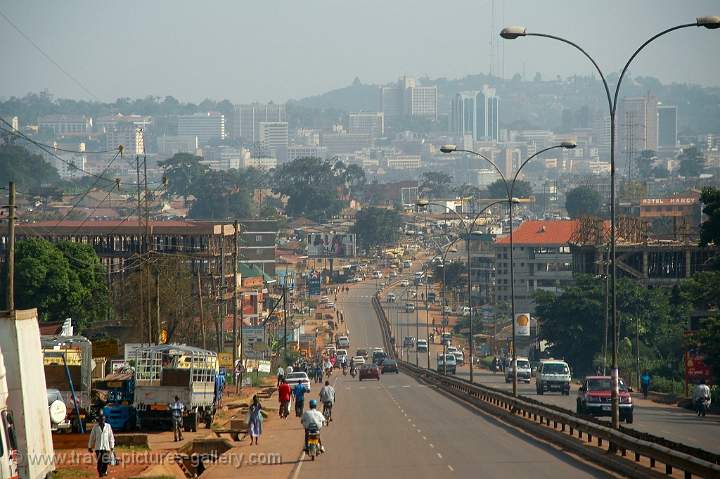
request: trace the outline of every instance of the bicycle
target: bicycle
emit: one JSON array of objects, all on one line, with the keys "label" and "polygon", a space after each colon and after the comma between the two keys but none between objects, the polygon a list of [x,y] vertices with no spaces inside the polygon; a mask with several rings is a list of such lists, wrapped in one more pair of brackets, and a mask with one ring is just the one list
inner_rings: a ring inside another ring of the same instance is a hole
[{"label": "bicycle", "polygon": [[333,405],[332,402],[324,402],[323,405],[323,415],[325,418],[328,424],[332,421],[332,409]]}]

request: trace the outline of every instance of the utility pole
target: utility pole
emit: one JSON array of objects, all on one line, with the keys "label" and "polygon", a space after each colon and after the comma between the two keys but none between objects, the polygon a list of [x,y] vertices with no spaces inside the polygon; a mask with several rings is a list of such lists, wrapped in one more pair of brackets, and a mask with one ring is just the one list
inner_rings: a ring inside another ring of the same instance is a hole
[{"label": "utility pole", "polygon": [[161,327],[160,306],[160,272],[159,268],[156,268],[156,285],[155,292],[156,299],[156,323],[158,343],[159,345],[162,341]]},{"label": "utility pole", "polygon": [[6,285],[6,308],[10,313],[15,309],[14,301],[14,269],[15,241],[15,186],[14,182],[9,182],[8,222],[8,243],[6,253],[7,274]]},{"label": "utility pole", "polygon": [[288,315],[287,308],[287,274],[285,280],[283,287],[283,314],[284,329],[283,344],[283,349],[284,359],[287,360],[287,313]]},{"label": "utility pole", "polygon": [[207,345],[205,325],[204,314],[203,301],[203,297],[201,279],[201,273],[198,269],[197,276],[197,285],[199,301],[199,305],[200,311],[199,310],[200,322],[201,336],[203,349],[207,349]]},{"label": "utility pole", "polygon": [[[140,172],[140,156],[136,154],[136,177],[137,195],[136,199],[137,203],[138,239],[138,255],[141,259],[143,252],[142,241],[140,237],[142,229],[142,216],[141,212],[142,206]],[[141,326],[145,319],[144,304],[145,298],[143,288],[144,277],[141,273],[139,280],[139,287],[138,291],[139,295],[138,301],[139,309],[139,314],[138,321]],[[152,335],[148,324],[146,325],[147,329],[147,342],[150,343]],[[140,326],[141,331],[145,331],[145,327]]]},{"label": "utility pole", "polygon": [[[234,220],[234,240],[233,263],[233,273],[234,277],[233,284],[233,347],[232,351],[233,369],[233,379],[235,379],[234,371],[237,363],[237,333],[238,311],[238,287],[237,283],[238,271],[238,253],[239,249],[238,238],[238,221]],[[239,388],[236,381],[236,393]]]}]

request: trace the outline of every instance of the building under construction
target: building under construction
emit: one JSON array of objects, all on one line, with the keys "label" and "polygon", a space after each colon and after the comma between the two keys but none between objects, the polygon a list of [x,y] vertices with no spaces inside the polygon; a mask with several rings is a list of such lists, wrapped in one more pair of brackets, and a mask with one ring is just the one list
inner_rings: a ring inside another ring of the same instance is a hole
[{"label": "building under construction", "polygon": [[[690,277],[697,272],[704,270],[710,258],[717,254],[717,247],[701,247],[686,240],[658,240],[649,238],[647,221],[640,218],[618,217],[616,228],[616,264],[618,278],[631,278],[642,282],[648,286],[671,285],[684,278]],[[609,243],[610,223],[606,220],[586,217],[579,220],[578,226],[571,239],[571,250],[573,258],[573,272],[597,275],[605,274],[609,259]]]}]

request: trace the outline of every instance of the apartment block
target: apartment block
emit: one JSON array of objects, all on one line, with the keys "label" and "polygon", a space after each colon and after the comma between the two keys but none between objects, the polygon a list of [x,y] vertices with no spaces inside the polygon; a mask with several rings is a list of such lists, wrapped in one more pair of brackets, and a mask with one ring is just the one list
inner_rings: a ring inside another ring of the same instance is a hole
[{"label": "apartment block", "polygon": [[211,140],[224,140],[226,136],[225,125],[225,118],[223,114],[216,112],[209,112],[205,113],[198,113],[191,115],[182,115],[178,116],[178,130],[177,132],[179,136],[196,136],[200,145],[205,145]]}]

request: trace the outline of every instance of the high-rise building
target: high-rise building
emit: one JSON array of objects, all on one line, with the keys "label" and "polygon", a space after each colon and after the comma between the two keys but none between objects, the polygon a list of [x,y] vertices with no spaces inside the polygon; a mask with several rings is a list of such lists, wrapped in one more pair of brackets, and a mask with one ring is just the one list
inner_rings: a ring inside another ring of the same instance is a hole
[{"label": "high-rise building", "polygon": [[224,140],[226,135],[225,128],[225,119],[223,114],[216,112],[210,112],[206,113],[198,113],[191,115],[182,115],[178,116],[178,136],[197,136],[199,144],[203,145],[214,139]]},{"label": "high-rise building", "polygon": [[38,127],[41,129],[52,130],[54,137],[65,136],[84,136],[88,134],[92,128],[92,118],[81,115],[72,115],[52,114],[38,117]]},{"label": "high-rise building", "polygon": [[306,158],[311,157],[325,159],[327,156],[327,147],[315,145],[301,145],[295,144],[288,146],[287,161],[292,161],[299,158]]},{"label": "high-rise building", "polygon": [[186,153],[195,154],[199,147],[197,136],[176,136],[165,135],[157,137],[157,142],[158,154],[165,156],[170,157],[178,153]]},{"label": "high-rise building", "polygon": [[327,148],[327,153],[328,157],[332,157],[336,155],[347,154],[353,153],[369,147],[373,144],[372,137],[366,134],[358,134],[339,132],[323,132],[321,135],[321,144]]},{"label": "high-rise building", "polygon": [[650,96],[633,98],[624,98],[620,106],[616,120],[616,134],[619,140],[616,151],[617,158],[624,159],[626,163],[634,161],[642,150],[657,150],[658,131],[657,124],[658,119],[657,106],[657,98]]},{"label": "high-rise building", "polygon": [[457,93],[451,104],[450,128],[452,133],[458,138],[463,138],[469,136],[475,141],[488,140],[499,141],[499,98],[495,93],[495,89],[485,85],[481,91],[468,91]]},{"label": "high-rise building", "polygon": [[384,136],[384,114],[381,112],[358,112],[349,114],[349,133],[367,134],[375,138]]},{"label": "high-rise building", "polygon": [[144,137],[143,129],[135,126],[132,122],[122,122],[106,130],[106,148],[109,150],[116,150],[120,144],[124,147],[123,154],[126,158],[133,158],[137,155],[141,155],[145,152]]},{"label": "high-rise building", "polygon": [[235,105],[232,126],[232,136],[235,138],[241,138],[247,143],[255,143],[259,142],[259,124],[262,122],[287,122],[286,104],[276,104],[271,102],[269,103],[256,103],[240,105]]},{"label": "high-rise building", "polygon": [[288,139],[288,122],[260,122],[258,125],[258,142],[261,146],[269,151],[270,155],[281,161],[285,161],[287,157]]},{"label": "high-rise building", "polygon": [[437,103],[438,95],[437,86],[418,86],[414,78],[405,76],[400,78],[396,84],[383,87],[380,90],[380,109],[384,115],[384,119],[388,121],[394,120],[401,117],[418,118],[424,118],[433,120],[437,120],[438,110]]},{"label": "high-rise building", "polygon": [[658,127],[658,139],[657,146],[661,148],[666,147],[673,148],[677,146],[677,107],[669,105],[657,105]]}]

